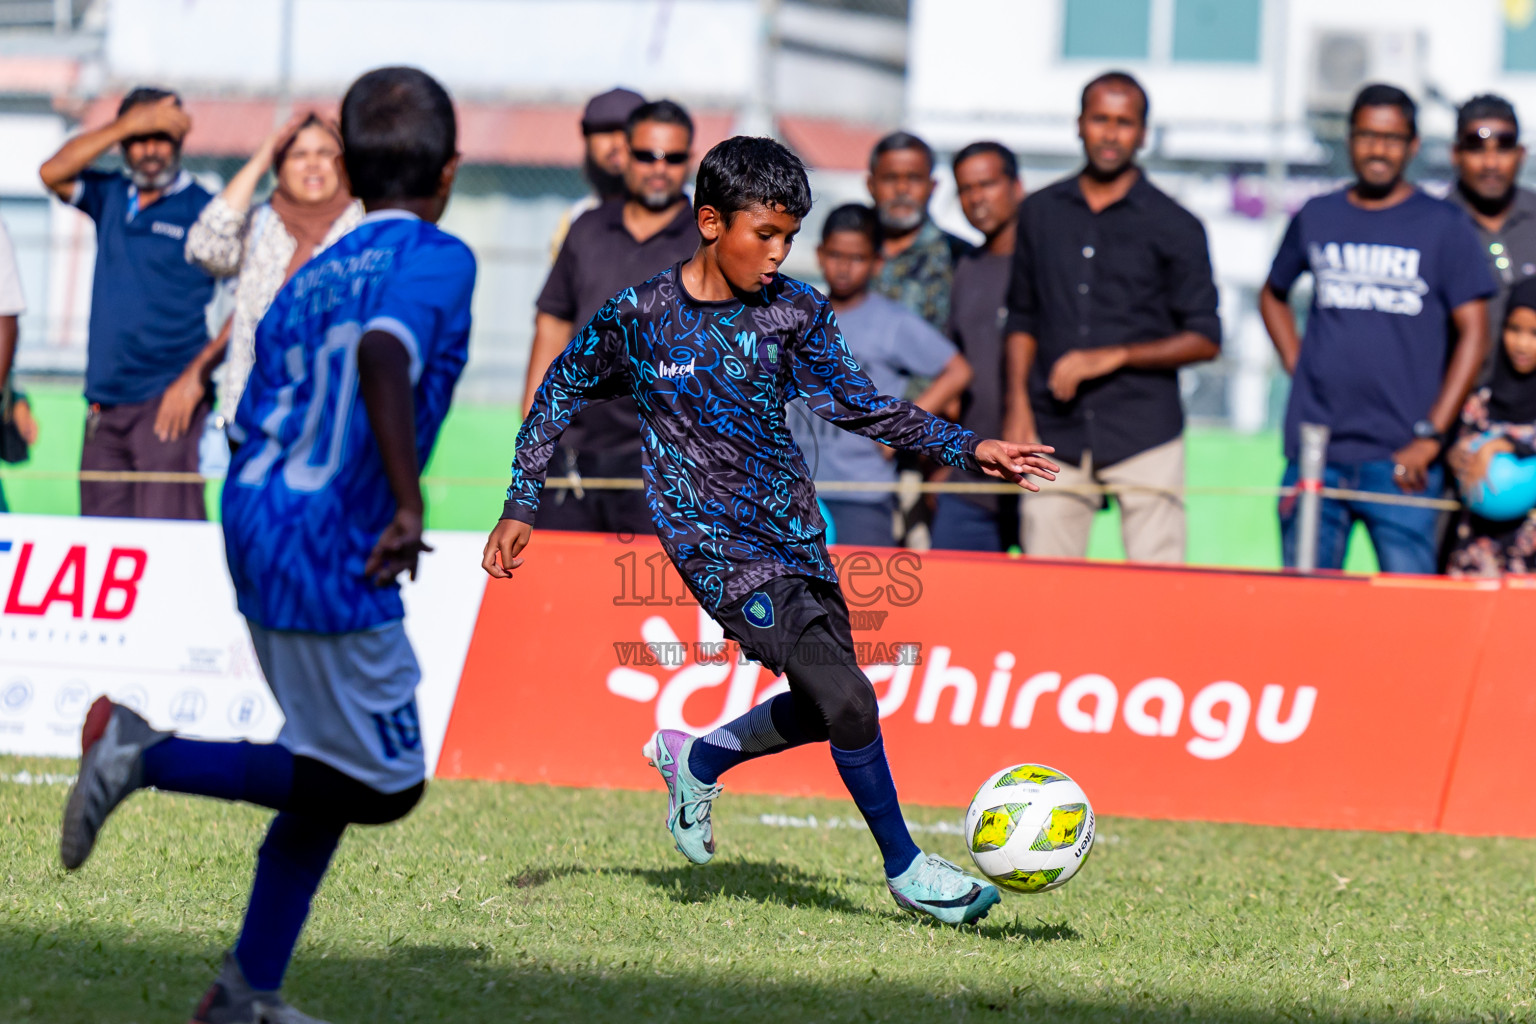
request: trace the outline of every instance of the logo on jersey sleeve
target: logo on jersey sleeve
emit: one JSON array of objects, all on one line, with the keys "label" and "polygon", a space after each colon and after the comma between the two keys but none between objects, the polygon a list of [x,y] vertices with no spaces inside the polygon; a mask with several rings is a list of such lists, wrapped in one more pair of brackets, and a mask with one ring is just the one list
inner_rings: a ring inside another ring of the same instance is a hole
[{"label": "logo on jersey sleeve", "polygon": [[752,626],[764,629],[771,628],[774,624],[774,612],[770,598],[763,592],[759,591],[752,594],[746,603],[744,609],[744,616]]}]

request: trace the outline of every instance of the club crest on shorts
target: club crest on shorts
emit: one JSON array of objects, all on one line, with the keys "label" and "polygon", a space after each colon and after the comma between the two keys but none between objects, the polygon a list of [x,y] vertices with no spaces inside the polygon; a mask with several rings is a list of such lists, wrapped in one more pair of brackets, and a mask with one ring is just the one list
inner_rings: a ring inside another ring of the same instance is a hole
[{"label": "club crest on shorts", "polygon": [[770,599],[763,591],[753,593],[744,606],[744,616],[751,625],[758,628],[771,628],[774,623],[774,610]]}]

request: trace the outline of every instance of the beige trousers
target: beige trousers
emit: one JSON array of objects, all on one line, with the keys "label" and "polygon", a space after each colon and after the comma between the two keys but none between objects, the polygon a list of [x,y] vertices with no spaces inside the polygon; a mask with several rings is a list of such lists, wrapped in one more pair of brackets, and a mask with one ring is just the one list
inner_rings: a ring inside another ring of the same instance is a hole
[{"label": "beige trousers", "polygon": [[[1085,451],[1081,466],[1063,463],[1056,483],[1041,482],[1041,492],[1026,494],[1022,505],[1023,551],[1033,556],[1079,558],[1085,556],[1094,515],[1101,505],[1098,494],[1072,493],[1059,488],[1090,484],[1182,490],[1185,477],[1184,441],[1180,437],[1100,470],[1092,465],[1092,452]],[[1181,563],[1185,560],[1186,526],[1183,496],[1134,490],[1115,495],[1121,509],[1123,542],[1130,562]]]}]

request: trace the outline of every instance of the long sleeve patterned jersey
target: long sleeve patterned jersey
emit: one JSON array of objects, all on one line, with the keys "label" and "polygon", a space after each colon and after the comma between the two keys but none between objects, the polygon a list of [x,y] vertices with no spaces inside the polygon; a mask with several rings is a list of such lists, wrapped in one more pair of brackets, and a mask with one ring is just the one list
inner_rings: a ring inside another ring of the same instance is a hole
[{"label": "long sleeve patterned jersey", "polygon": [[545,473],[557,439],[573,414],[589,402],[629,393],[639,405],[646,495],[661,542],[691,590],[708,610],[718,609],[777,575],[802,575],[838,582],[827,552],[812,476],[786,422],[786,403],[801,398],[813,412],[846,429],[898,448],[925,450],[942,463],[976,471],[976,435],[901,400],[880,394],[849,353],[827,299],[805,283],[781,275],[754,300],[700,301],[686,294],[677,265],[608,301],[549,368],[520,431],[503,517],[534,524]]}]

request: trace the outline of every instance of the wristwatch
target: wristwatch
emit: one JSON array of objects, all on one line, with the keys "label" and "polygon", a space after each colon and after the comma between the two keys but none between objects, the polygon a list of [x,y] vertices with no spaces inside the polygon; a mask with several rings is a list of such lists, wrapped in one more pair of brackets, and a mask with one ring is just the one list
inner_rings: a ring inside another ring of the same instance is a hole
[{"label": "wristwatch", "polygon": [[1445,445],[1445,436],[1435,425],[1431,420],[1421,419],[1414,423],[1412,429],[1415,439],[1426,439],[1435,441],[1443,449]]}]

